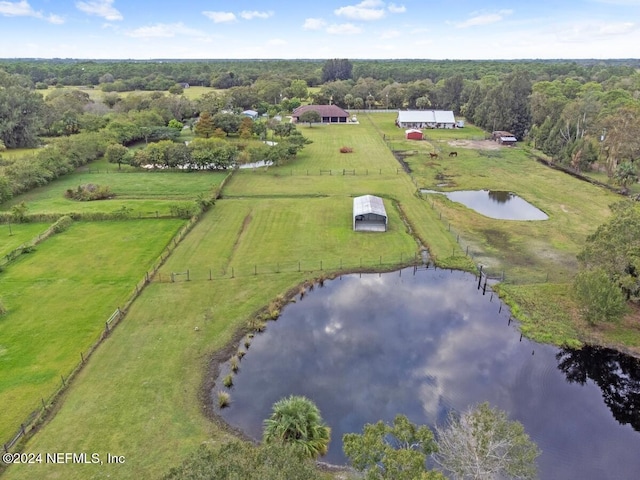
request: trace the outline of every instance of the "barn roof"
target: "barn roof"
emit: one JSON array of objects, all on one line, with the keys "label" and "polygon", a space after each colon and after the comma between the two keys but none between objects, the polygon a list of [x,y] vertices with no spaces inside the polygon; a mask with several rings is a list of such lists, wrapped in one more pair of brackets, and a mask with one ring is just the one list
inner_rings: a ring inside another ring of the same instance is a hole
[{"label": "barn roof", "polygon": [[292,116],[296,118],[298,117],[307,111],[314,110],[318,112],[321,117],[347,117],[350,115],[345,110],[335,105],[305,105],[297,108],[293,111]]},{"label": "barn roof", "polygon": [[383,202],[383,200],[379,197],[371,195],[363,195],[365,196],[354,197],[353,202],[353,215],[363,215],[371,213],[387,217],[386,211]]},{"label": "barn roof", "polygon": [[412,110],[408,111],[399,111],[397,119],[398,123],[455,123],[455,117],[452,111],[434,110]]},{"label": "barn roof", "polygon": [[422,131],[418,129],[407,129],[406,131],[405,129],[405,134],[415,133],[419,133],[422,134]]}]

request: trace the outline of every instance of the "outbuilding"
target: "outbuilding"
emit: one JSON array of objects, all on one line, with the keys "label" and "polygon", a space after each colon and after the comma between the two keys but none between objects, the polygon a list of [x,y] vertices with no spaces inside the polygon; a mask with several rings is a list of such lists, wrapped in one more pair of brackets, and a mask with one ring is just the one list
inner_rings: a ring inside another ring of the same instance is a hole
[{"label": "outbuilding", "polygon": [[320,115],[322,123],[347,123],[349,119],[349,113],[336,105],[306,105],[296,108],[292,113],[292,120],[297,123],[299,121],[299,117],[307,111],[314,110]]},{"label": "outbuilding", "polygon": [[379,197],[371,195],[366,195],[353,198],[353,231],[361,231],[382,232],[387,231],[388,219],[384,205],[383,200]]},{"label": "outbuilding", "polygon": [[422,131],[417,129],[407,129],[409,130],[405,130],[405,135],[406,139],[411,140],[423,140],[424,137]]},{"label": "outbuilding", "polygon": [[492,139],[502,145],[506,145],[511,146],[515,145],[517,142],[517,138],[512,133],[505,131],[493,131],[492,134]]},{"label": "outbuilding", "polygon": [[456,123],[455,117],[452,111],[436,110],[408,110],[406,111],[398,111],[396,125],[401,128],[411,128],[415,129],[426,128],[451,129],[456,127]]}]

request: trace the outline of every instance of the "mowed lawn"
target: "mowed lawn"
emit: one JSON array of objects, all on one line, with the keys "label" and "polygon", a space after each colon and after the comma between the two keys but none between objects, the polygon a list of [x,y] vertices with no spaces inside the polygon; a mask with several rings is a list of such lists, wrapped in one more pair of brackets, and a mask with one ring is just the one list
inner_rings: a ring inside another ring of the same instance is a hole
[{"label": "mowed lawn", "polygon": [[[236,199],[219,200],[205,223],[201,223],[183,243],[184,247],[176,250],[161,270],[164,279],[168,279],[171,272],[184,272],[189,268],[192,281],[208,279],[210,269],[213,277],[229,276],[245,277],[260,274],[276,274],[284,272],[308,272],[316,276],[343,268],[353,270],[361,265],[368,267],[406,262],[413,259],[418,247],[415,240],[407,232],[397,210],[391,202],[387,202],[387,213],[389,217],[389,230],[382,234],[352,231],[352,198],[331,196],[318,198]],[[221,226],[232,221],[233,227]],[[227,240],[220,244],[222,238]]]},{"label": "mowed lawn", "polygon": [[0,257],[3,257],[16,248],[23,244],[28,243],[49,228],[50,224],[42,223],[35,223],[13,224],[4,223],[0,225]]},{"label": "mowed lawn", "polygon": [[[206,195],[213,191],[222,181],[226,173],[204,172],[148,172],[140,171],[121,173],[98,173],[81,171],[56,180],[48,185],[33,190],[17,197],[2,205],[1,209],[8,210],[15,204],[22,202],[27,204],[29,213],[55,213],[64,214],[76,212],[112,212],[120,210],[123,206],[132,209],[132,215],[140,214],[147,216],[157,211],[161,214],[169,214],[172,206],[191,205],[198,195]],[[109,187],[115,198],[97,201],[83,202],[65,198],[65,192],[69,189],[74,190],[84,184],[92,184]]]},{"label": "mowed lawn", "polygon": [[34,252],[22,255],[0,274],[2,300],[8,312],[0,318],[0,403],[2,410],[0,417],[0,439],[7,441],[32,411],[40,407],[42,398],[46,399],[55,392],[61,382],[61,375],[66,377],[79,362],[81,352],[86,353],[91,344],[98,339],[106,321],[118,306],[122,305],[182,224],[180,220],[146,220],[117,222],[75,223],[67,231],[51,237],[38,246]]}]

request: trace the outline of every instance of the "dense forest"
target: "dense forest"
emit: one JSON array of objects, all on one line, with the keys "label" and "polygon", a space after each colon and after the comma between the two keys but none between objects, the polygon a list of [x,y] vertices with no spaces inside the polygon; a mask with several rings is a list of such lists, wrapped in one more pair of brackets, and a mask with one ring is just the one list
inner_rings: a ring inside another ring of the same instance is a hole
[{"label": "dense forest", "polygon": [[[124,61],[36,60],[0,60],[0,150],[49,144],[33,158],[0,162],[0,201],[42,184],[104,154],[109,144],[130,145],[138,141],[151,142],[176,139],[176,126],[191,125],[204,112],[212,118],[219,135],[240,135],[241,118],[232,116],[248,108],[273,117],[307,102],[338,105],[348,109],[447,109],[488,131],[505,129],[556,160],[578,171],[599,167],[624,186],[637,179],[636,159],[640,156],[640,60],[514,61],[330,60]],[[183,95],[188,86],[204,86],[214,88],[195,100]],[[249,134],[264,135],[265,127],[256,127]],[[100,93],[90,96],[87,89]]]}]

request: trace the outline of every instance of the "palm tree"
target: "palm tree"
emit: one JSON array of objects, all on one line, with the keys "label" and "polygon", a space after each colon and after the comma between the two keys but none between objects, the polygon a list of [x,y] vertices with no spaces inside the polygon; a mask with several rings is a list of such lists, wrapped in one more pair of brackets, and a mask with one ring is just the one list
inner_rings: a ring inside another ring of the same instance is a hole
[{"label": "palm tree", "polygon": [[264,421],[263,439],[266,443],[275,442],[298,445],[308,457],[315,458],[319,455],[326,455],[330,438],[330,428],[325,425],[318,408],[312,401],[302,396],[290,396],[274,403],[271,416]]}]

